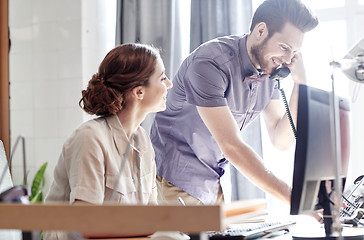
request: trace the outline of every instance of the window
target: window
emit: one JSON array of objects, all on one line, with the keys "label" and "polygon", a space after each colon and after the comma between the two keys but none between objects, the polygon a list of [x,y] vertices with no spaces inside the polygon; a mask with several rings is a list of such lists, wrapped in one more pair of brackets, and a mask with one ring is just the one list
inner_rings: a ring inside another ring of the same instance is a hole
[{"label": "window", "polygon": [[181,28],[182,28],[181,32],[182,42],[181,40],[182,55],[182,59],[184,59],[189,55],[190,51],[190,17],[191,13],[190,11],[191,5],[191,1],[189,0],[183,0],[181,1],[177,1],[178,7],[180,11],[179,18],[180,23],[181,21]]},{"label": "window", "polygon": [[340,7],[344,7],[345,5],[345,0],[323,0],[319,1],[315,0],[303,0],[303,2],[309,6],[311,6],[309,7],[316,10],[319,9],[324,9]]},{"label": "window", "polygon": [[[341,60],[356,41],[352,39],[358,38],[355,30],[359,28],[360,17],[357,3],[364,5],[364,0],[329,0],[325,1],[305,0],[301,0],[316,12],[320,22],[317,28],[306,34],[302,49],[303,57],[308,81],[308,85],[330,91],[332,82],[331,80],[332,68],[329,63],[333,60]],[[265,163],[279,177],[289,183],[292,182],[293,162],[295,146],[293,145],[291,149],[285,152],[281,152],[272,147],[267,133],[265,127],[262,128],[264,152],[263,154]],[[350,81],[337,70],[335,73],[335,90],[338,95],[344,96],[348,96],[352,95],[350,88]],[[278,209],[281,211],[283,208],[289,212],[289,207],[270,196],[267,196],[268,206],[271,210]],[[289,96],[293,85],[291,80],[281,82],[287,96]],[[262,2],[252,1],[256,4],[252,7],[256,7]],[[352,145],[352,150],[356,148],[357,146]],[[358,174],[354,173],[353,178]],[[351,169],[355,169],[354,164]],[[264,125],[264,120],[261,124]]]}]

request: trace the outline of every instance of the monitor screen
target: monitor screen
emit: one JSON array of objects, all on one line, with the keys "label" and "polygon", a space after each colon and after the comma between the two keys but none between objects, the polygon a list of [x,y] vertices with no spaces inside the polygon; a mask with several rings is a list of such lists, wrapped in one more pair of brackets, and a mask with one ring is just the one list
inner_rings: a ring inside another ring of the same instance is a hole
[{"label": "monitor screen", "polygon": [[[323,90],[304,85],[300,85],[299,90],[299,95],[297,121],[297,136],[295,154],[292,191],[291,202],[291,214],[295,215],[299,214],[310,213],[319,208],[318,204],[319,200],[319,191],[321,183],[327,183],[335,179],[336,173],[336,162],[333,151],[334,145],[332,140],[333,132],[330,123],[331,105],[330,103],[331,93]],[[339,107],[341,154],[341,176],[344,184],[346,177],[349,159],[350,149],[350,104],[349,100],[338,97]]]}]

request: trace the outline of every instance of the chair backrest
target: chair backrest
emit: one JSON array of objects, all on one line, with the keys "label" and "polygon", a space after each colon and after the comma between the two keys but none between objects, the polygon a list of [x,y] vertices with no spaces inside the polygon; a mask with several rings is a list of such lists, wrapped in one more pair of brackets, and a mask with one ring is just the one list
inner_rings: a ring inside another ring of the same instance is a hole
[{"label": "chair backrest", "polygon": [[0,139],[0,193],[12,187],[13,185],[12,179],[10,174],[9,167],[5,151],[4,146],[2,141]]}]

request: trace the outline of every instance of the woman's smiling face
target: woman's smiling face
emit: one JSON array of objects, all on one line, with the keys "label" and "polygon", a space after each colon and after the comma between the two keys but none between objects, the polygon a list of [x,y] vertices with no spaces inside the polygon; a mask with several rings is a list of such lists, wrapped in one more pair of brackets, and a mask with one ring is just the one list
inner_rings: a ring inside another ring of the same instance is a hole
[{"label": "woman's smiling face", "polygon": [[167,90],[173,86],[172,82],[167,78],[165,74],[165,70],[163,62],[159,57],[156,62],[155,71],[149,79],[148,84],[145,88],[145,93],[143,99],[143,104],[147,107],[149,112],[157,112],[162,111],[166,109],[166,102]]}]

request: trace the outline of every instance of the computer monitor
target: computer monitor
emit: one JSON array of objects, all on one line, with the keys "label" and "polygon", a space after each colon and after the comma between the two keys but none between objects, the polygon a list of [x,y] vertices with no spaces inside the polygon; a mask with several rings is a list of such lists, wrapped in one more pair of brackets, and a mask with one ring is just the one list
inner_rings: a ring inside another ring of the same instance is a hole
[{"label": "computer monitor", "polygon": [[[331,203],[328,197],[328,190],[336,177],[336,160],[334,156],[332,136],[334,134],[330,125],[331,111],[331,92],[304,85],[299,85],[299,92],[298,109],[297,120],[297,136],[295,154],[292,191],[290,213],[293,215],[311,213],[321,208],[325,211],[331,213]],[[344,185],[346,178],[350,154],[350,103],[347,99],[338,97],[339,107],[341,154],[341,172],[340,176]],[[323,222],[330,224],[330,219],[325,219],[329,222]],[[338,190],[342,193],[342,189]]]}]

